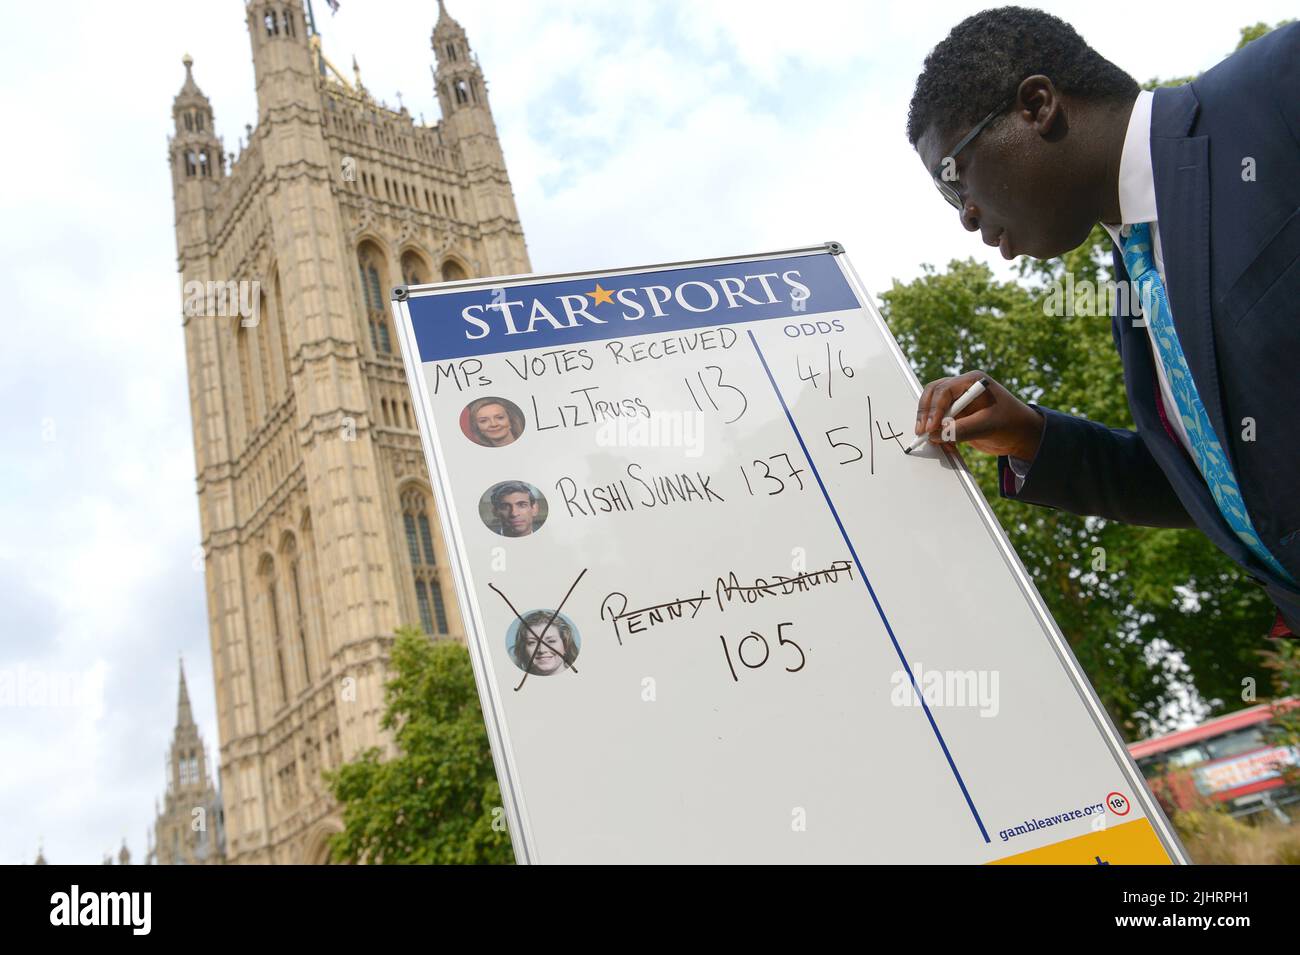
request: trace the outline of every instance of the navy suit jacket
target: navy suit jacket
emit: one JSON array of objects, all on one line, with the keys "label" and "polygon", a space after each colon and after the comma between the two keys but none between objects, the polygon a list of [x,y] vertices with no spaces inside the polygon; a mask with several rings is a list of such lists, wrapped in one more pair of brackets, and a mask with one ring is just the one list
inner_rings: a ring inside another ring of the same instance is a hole
[{"label": "navy suit jacket", "polygon": [[[1229,456],[1247,508],[1262,542],[1298,582],[1300,578],[1300,26],[1297,22],[1254,41],[1188,85],[1154,91],[1150,138],[1159,227],[1172,317],[1194,381],[1218,437]],[[1300,634],[1300,590],[1260,564],[1224,521],[1193,461],[1160,420],[1157,377],[1147,329],[1116,313],[1112,323],[1136,431],[1117,429],[1047,409],[1043,441],[1017,494],[1005,457],[998,461],[1003,496],[1128,523],[1161,527],[1197,527],[1262,586],[1294,633]],[[1117,283],[1129,279],[1118,250],[1113,258]]]}]

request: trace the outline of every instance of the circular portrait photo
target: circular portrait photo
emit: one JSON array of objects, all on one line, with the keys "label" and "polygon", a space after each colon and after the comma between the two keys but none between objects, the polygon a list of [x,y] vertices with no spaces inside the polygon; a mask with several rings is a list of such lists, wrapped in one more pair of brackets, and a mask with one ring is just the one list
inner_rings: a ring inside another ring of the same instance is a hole
[{"label": "circular portrait photo", "polygon": [[485,447],[502,447],[513,443],[522,435],[525,425],[525,418],[521,409],[512,401],[497,397],[483,397],[470,402],[461,413],[460,424],[461,430],[470,441]]},{"label": "circular portrait photo", "polygon": [[576,627],[569,618],[552,610],[538,609],[523,614],[522,618],[517,618],[506,632],[506,648],[512,660],[519,669],[534,675],[547,676],[561,672],[572,666],[580,650],[580,638]]},{"label": "circular portrait photo", "polygon": [[534,486],[523,481],[511,480],[494,484],[480,497],[479,508],[480,517],[489,529],[503,537],[521,537],[530,535],[541,529],[548,515],[547,501],[541,491]]}]

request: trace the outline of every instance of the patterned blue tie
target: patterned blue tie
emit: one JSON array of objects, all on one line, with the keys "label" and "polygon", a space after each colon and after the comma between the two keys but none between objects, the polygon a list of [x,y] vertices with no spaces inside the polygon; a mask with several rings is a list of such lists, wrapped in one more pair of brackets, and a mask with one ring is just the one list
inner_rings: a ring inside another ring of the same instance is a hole
[{"label": "patterned blue tie", "polygon": [[1238,483],[1226,454],[1212,426],[1191,374],[1173,323],[1164,284],[1154,263],[1149,223],[1131,225],[1128,237],[1122,244],[1123,257],[1160,355],[1179,415],[1191,445],[1191,455],[1222,515],[1232,530],[1261,562],[1285,580],[1296,582],[1259,539],[1241,496]]}]

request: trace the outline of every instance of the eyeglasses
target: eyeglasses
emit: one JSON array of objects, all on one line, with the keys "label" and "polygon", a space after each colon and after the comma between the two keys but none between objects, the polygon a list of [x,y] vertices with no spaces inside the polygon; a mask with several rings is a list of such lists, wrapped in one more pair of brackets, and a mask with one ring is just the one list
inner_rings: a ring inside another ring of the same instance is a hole
[{"label": "eyeglasses", "polygon": [[[943,177],[948,176],[952,181],[956,181],[955,157],[989,125],[992,121],[1003,113],[1014,101],[1013,97],[1004,101],[979,122],[931,171],[933,181],[940,192],[950,205],[959,210],[963,207],[962,195]],[[952,170],[950,175],[948,169]]]}]

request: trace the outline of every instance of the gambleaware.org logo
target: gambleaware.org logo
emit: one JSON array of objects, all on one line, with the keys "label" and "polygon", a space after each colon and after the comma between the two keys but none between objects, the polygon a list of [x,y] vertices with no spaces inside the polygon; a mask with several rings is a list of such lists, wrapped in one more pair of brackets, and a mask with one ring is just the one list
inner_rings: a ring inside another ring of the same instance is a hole
[{"label": "gambleaware.org logo", "polygon": [[56,926],[131,926],[134,935],[148,935],[151,927],[151,892],[93,892],[81,893],[78,885],[72,884],[70,892],[58,892],[51,895],[50,923]]}]

